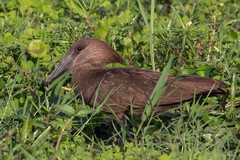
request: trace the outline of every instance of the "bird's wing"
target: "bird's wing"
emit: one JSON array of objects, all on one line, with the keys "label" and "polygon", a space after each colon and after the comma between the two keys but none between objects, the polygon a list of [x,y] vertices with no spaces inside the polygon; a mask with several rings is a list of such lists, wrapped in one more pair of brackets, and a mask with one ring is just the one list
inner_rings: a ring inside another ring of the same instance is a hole
[{"label": "bird's wing", "polygon": [[[106,107],[104,109],[105,112],[111,112],[112,109],[116,113],[125,113],[130,111],[132,106],[133,111],[138,108],[143,108],[147,102],[150,94],[155,86],[156,82],[158,79],[160,74],[156,72],[142,70],[131,68],[132,69],[126,68],[121,69],[109,69],[101,71],[99,69],[99,75],[104,75],[98,86],[96,90],[95,97],[97,94],[97,104],[103,102],[106,97],[109,97],[105,104]],[[96,77],[98,77],[97,75],[96,73]]]},{"label": "bird's wing", "polygon": [[[104,109],[106,112],[123,113],[129,113],[132,109],[135,114],[141,114],[161,74],[157,72],[142,70],[140,69],[126,68],[124,69],[110,69],[106,70],[103,78],[99,85],[98,90],[98,103],[102,102],[105,97],[109,96],[108,100],[106,101],[105,106],[108,106]],[[169,77],[166,84],[167,88],[160,99],[158,103],[158,111],[160,112],[164,111],[172,106],[176,106],[176,104],[192,99],[195,96],[206,95],[210,90],[213,93],[219,91],[220,93],[219,87],[224,87],[224,83],[220,81],[214,80],[209,78],[205,78],[196,76],[188,76],[179,78],[173,77]]]},{"label": "bird's wing", "polygon": [[226,84],[221,81],[215,80],[210,78],[206,78],[192,75],[192,76],[173,77],[169,77],[168,80],[168,86],[164,94],[160,99],[160,105],[165,105],[183,102],[191,99],[195,97],[204,96],[206,96],[210,91],[210,95],[219,94],[223,93],[225,92],[219,88],[226,88],[227,86]]}]

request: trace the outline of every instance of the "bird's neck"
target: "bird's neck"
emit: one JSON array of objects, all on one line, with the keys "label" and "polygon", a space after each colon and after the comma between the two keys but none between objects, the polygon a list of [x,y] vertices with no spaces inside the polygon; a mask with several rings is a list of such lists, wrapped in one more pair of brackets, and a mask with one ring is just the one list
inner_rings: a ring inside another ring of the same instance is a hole
[{"label": "bird's neck", "polygon": [[97,68],[93,67],[89,68],[82,67],[84,68],[77,68],[73,70],[72,83],[74,86],[75,88],[76,86],[75,91],[77,93],[83,93],[81,94],[85,97],[89,97],[90,96],[89,94],[94,92],[94,91],[98,85],[98,81],[99,83],[103,77],[104,74],[100,74],[102,73],[98,72],[104,68]]},{"label": "bird's neck", "polygon": [[94,73],[96,69],[95,67],[89,66],[82,66],[80,67],[79,65],[79,67],[72,69],[73,74],[72,79],[72,84],[79,83],[77,84],[82,84],[82,83],[86,84],[87,81],[91,80],[91,78]]}]

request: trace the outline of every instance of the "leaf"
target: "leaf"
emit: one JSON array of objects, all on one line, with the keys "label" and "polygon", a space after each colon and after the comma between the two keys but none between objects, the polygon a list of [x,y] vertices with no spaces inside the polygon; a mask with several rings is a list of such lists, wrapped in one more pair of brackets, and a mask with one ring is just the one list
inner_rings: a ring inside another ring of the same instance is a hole
[{"label": "leaf", "polygon": [[71,72],[67,72],[63,74],[56,79],[54,81],[50,86],[49,88],[53,88],[51,87],[56,86],[54,90],[54,95],[58,96],[60,92],[62,89],[62,87],[66,81],[70,78]]},{"label": "leaf", "polygon": [[25,119],[23,125],[20,130],[21,130],[21,138],[23,141],[27,140],[28,136],[32,129],[32,127],[31,120],[27,119]]},{"label": "leaf", "polygon": [[131,23],[130,22],[132,19],[131,11],[129,10],[125,10],[127,11],[121,12],[121,13],[118,17],[118,21],[123,25],[127,23]]},{"label": "leaf", "polygon": [[6,32],[8,33],[5,33],[4,38],[5,43],[6,41],[6,45],[9,45],[16,41],[16,39],[10,32]]},{"label": "leaf", "polygon": [[43,60],[46,61],[50,61],[52,59],[51,56],[47,55],[45,55],[44,57],[43,55]]},{"label": "leaf", "polygon": [[202,77],[209,77],[210,71],[210,66],[205,64],[204,65],[200,65],[197,69],[196,74]]},{"label": "leaf", "polygon": [[26,156],[28,158],[26,159],[32,160],[36,160],[36,158],[35,158],[22,146],[18,148],[21,150],[22,154]]},{"label": "leaf", "polygon": [[98,22],[98,25],[95,30],[94,35],[96,38],[100,38],[101,40],[105,40],[108,33],[109,29],[111,25],[106,19],[102,19],[102,20]]},{"label": "leaf", "polygon": [[170,155],[164,154],[163,154],[158,158],[161,160],[171,160],[172,159]]},{"label": "leaf", "polygon": [[23,60],[21,60],[21,65],[22,69],[26,70],[30,70],[34,67],[34,63],[31,61],[27,61],[27,62]]},{"label": "leaf", "polygon": [[67,104],[63,104],[65,105],[56,105],[56,108],[57,110],[62,112],[68,115],[75,115],[75,111],[76,112],[74,108],[71,106]]},{"label": "leaf", "polygon": [[167,81],[168,77],[171,67],[173,59],[173,57],[171,57],[167,64],[168,65],[164,68],[162,73],[152,93],[145,107],[144,112],[142,115],[142,121],[144,122],[149,116],[152,110],[152,109],[159,99],[161,95],[162,95],[166,88],[167,88],[165,84]]},{"label": "leaf", "polygon": [[38,144],[42,144],[40,143],[44,140],[43,139],[47,137],[49,132],[50,132],[51,127],[50,125],[47,129],[42,132],[42,134],[40,134],[36,140],[34,142],[31,147],[32,149],[37,147],[40,145]]},{"label": "leaf", "polygon": [[2,79],[0,79],[0,88],[2,89],[6,87],[6,85]]},{"label": "leaf", "polygon": [[89,114],[93,113],[95,110],[96,109],[88,108],[83,108],[85,109],[81,109],[76,115],[78,117],[85,117]]},{"label": "leaf", "polygon": [[44,57],[47,53],[49,49],[49,46],[41,41],[42,40],[34,40],[30,42],[27,49],[29,54],[34,58],[40,58]]},{"label": "leaf", "polygon": [[24,14],[25,10],[26,10],[32,6],[32,0],[19,0],[19,2],[20,6],[19,6],[21,14],[25,15]]},{"label": "leaf", "polygon": [[194,73],[194,70],[190,68],[186,67],[181,67],[180,70],[182,75],[190,75]]},{"label": "leaf", "polygon": [[226,42],[234,42],[238,40],[238,35],[237,31],[236,31],[232,29],[230,29],[225,39],[223,40]]}]

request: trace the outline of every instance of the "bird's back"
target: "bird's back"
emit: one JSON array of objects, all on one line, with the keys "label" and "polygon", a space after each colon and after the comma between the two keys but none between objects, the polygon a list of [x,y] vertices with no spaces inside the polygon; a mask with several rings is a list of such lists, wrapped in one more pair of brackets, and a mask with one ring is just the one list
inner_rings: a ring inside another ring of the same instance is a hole
[{"label": "bird's back", "polygon": [[[105,69],[103,68],[101,69],[92,70],[91,73],[88,73],[89,78],[85,76],[86,80],[82,80],[81,84],[85,83],[89,83],[89,86],[85,86],[84,90],[82,93],[85,99],[90,106],[96,107],[107,98],[103,110],[104,111],[111,114],[113,111],[116,115],[123,114],[130,114],[131,108],[134,114],[140,115],[144,110],[144,108],[161,74],[157,72],[139,69],[129,68]],[[190,100],[195,97],[204,96],[211,92],[211,94],[220,94],[224,92],[220,88],[228,87],[222,81],[196,76],[184,76],[180,77],[169,77],[166,84],[167,88],[159,100],[156,111],[161,112],[173,107],[182,102]],[[79,91],[81,90],[79,87]]]}]

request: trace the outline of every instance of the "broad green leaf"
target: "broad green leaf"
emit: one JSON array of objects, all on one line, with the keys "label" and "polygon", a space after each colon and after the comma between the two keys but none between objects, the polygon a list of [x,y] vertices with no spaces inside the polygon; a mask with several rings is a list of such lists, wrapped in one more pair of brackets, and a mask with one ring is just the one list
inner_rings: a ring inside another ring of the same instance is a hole
[{"label": "broad green leaf", "polygon": [[21,65],[23,70],[30,70],[34,67],[34,63],[32,61],[28,61],[26,62],[23,60],[21,60]]},{"label": "broad green leaf", "polygon": [[197,69],[196,74],[202,77],[209,77],[210,71],[211,70],[209,65],[203,64],[204,65],[200,65]]}]

